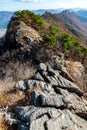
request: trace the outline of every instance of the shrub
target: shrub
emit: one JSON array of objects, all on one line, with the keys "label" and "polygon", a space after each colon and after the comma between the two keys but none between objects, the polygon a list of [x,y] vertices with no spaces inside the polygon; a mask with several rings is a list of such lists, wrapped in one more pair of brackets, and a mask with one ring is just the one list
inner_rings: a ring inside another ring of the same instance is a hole
[{"label": "shrub", "polygon": [[68,48],[71,46],[73,46],[74,48],[74,46],[78,48],[80,44],[74,37],[72,37],[65,33],[62,33],[61,38],[62,43],[64,50],[70,49]]},{"label": "shrub", "polygon": [[30,19],[32,24],[32,26],[33,24],[35,28],[39,29],[40,27],[40,29],[44,28],[45,23],[43,19],[42,19],[40,15],[37,15],[32,12],[27,10],[22,10],[24,11],[16,11],[14,14],[14,16],[20,19],[21,20],[22,20],[26,23],[27,20]]},{"label": "shrub", "polygon": [[50,34],[45,34],[43,37],[44,42],[48,43],[49,44],[55,44],[56,42],[56,37],[54,35]]},{"label": "shrub", "polygon": [[53,25],[50,25],[49,28],[49,33],[48,34],[44,34],[43,39],[45,43],[51,44],[55,44],[57,41],[57,35],[59,31],[57,27]]},{"label": "shrub", "polygon": [[44,28],[45,23],[43,19],[38,15],[35,15],[33,18],[33,22],[37,24],[37,26],[41,27],[39,28]]},{"label": "shrub", "polygon": [[59,31],[57,27],[53,25],[50,25],[49,30],[50,28],[50,32],[52,35],[56,35]]},{"label": "shrub", "polygon": [[87,54],[87,48],[83,46],[79,46],[80,53],[81,52],[85,54]]},{"label": "shrub", "polygon": [[13,14],[18,17],[19,17],[21,13],[20,11],[17,11]]}]

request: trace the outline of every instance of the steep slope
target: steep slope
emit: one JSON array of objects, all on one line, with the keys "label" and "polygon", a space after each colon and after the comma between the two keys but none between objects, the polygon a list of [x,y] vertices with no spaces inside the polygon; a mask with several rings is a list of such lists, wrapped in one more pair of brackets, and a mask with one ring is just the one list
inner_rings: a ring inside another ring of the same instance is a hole
[{"label": "steep slope", "polygon": [[[53,14],[49,13],[48,12],[42,15],[42,16],[48,23],[56,25],[60,30],[65,32],[71,35],[72,36],[76,37],[81,43],[82,41],[82,44],[87,44],[86,34],[85,32],[85,36],[83,32],[84,31],[80,31],[78,28],[77,30],[77,27],[78,25],[79,27],[78,22],[76,27],[76,24],[73,23],[73,21],[71,21],[73,17],[72,16],[70,12],[69,11],[70,17],[69,19],[67,13],[65,16],[65,12],[69,12],[68,11],[64,11],[64,15],[62,17],[62,13],[57,14]],[[85,30],[82,25],[82,29],[86,31],[87,31],[85,27]],[[80,26],[82,24],[81,22]]]},{"label": "steep slope", "polygon": [[65,27],[65,25],[64,21],[57,17],[53,14],[48,12],[46,12],[42,15],[42,19],[43,18],[48,22],[46,23],[54,24],[59,27],[60,27],[60,28],[63,32],[64,30],[67,31],[69,30]]},{"label": "steep slope", "polygon": [[83,36],[87,36],[87,19],[85,18],[81,18],[83,17],[79,16],[76,14],[72,12],[70,12],[67,10],[64,11],[60,13],[55,15],[57,16],[66,22],[66,23],[70,25],[76,29],[83,34],[85,35]]}]

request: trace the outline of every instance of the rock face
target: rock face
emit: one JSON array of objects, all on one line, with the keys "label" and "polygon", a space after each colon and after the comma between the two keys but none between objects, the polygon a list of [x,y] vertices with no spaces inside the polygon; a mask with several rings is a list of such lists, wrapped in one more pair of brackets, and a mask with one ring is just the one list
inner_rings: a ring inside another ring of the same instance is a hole
[{"label": "rock face", "polygon": [[[6,45],[8,49],[22,48],[23,49],[27,51],[29,51],[29,50],[33,44],[34,45],[36,43],[40,43],[38,42],[42,41],[42,39],[38,32],[30,26],[28,26],[23,22],[22,21],[17,23],[15,23],[12,21],[11,20],[10,26],[12,26],[13,28],[9,27],[6,33]],[[14,28],[13,25],[14,24],[15,24],[15,26]]]},{"label": "rock face", "polygon": [[[38,68],[34,76],[30,79],[23,81],[18,81],[15,86],[16,91],[19,90],[26,92],[27,91],[29,99],[30,105],[28,106],[17,106],[14,111],[14,113],[11,113],[9,112],[5,114],[6,116],[6,123],[9,125],[14,125],[18,126],[18,130],[54,130],[52,129],[59,130],[86,130],[87,128],[87,102],[84,98],[83,100],[83,93],[77,85],[73,82],[73,78],[68,74],[69,73],[60,67],[56,67],[56,68],[53,66],[46,65],[42,63],[38,66]],[[58,66],[58,63],[57,65],[54,66]]]}]

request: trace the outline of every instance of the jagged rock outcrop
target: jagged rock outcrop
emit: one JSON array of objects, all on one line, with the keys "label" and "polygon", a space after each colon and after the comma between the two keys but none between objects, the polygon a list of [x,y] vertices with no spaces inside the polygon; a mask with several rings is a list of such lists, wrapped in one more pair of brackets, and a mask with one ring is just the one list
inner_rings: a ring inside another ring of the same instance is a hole
[{"label": "jagged rock outcrop", "polygon": [[[9,49],[21,48],[25,50],[26,51],[28,51],[33,44],[38,43],[42,40],[41,36],[39,34],[35,29],[30,26],[26,25],[25,23],[21,21],[21,22],[14,23],[14,21],[11,21],[11,24],[7,31],[6,36],[6,47]],[[15,24],[14,28],[13,25],[13,24]]]},{"label": "jagged rock outcrop", "polygon": [[54,130],[52,129],[59,130],[63,130],[61,129],[68,130],[86,130],[87,128],[87,101],[83,98],[83,94],[82,90],[73,82],[68,80],[70,79],[66,76],[67,74],[68,76],[68,72],[64,71],[65,74],[63,77],[62,73],[62,69],[57,69],[59,68],[54,69],[54,66],[46,65],[42,63],[41,63],[38,68],[34,76],[30,79],[28,79],[24,81],[18,81],[15,86],[16,91],[20,90],[25,92],[27,91],[28,96],[30,105],[28,106],[18,106],[15,108],[13,113],[11,113],[8,111],[9,112],[5,114],[6,118],[6,123],[9,125],[14,125],[18,126],[18,130]]}]

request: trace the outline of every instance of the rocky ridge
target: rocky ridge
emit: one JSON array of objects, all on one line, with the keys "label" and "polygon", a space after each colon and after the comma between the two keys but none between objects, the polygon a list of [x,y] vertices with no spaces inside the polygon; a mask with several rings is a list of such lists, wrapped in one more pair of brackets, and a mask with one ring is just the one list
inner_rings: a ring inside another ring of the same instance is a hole
[{"label": "rocky ridge", "polygon": [[[44,130],[50,130],[55,128],[57,130],[86,130],[87,126],[87,101],[84,99],[83,94],[84,94],[80,87],[84,87],[84,79],[85,67],[80,63],[82,62],[73,62],[73,64],[70,63],[70,61],[65,61],[64,56],[64,54],[60,52],[58,44],[50,45],[43,43],[43,38],[42,40],[41,31],[40,33],[35,29],[39,27],[40,26],[34,25],[33,25],[32,21],[31,23],[32,19],[25,19],[25,21],[20,21],[19,19],[15,18],[10,22],[9,27],[6,34],[6,40],[7,42],[5,44],[7,48],[6,53],[6,54],[0,57],[1,63],[3,63],[5,63],[1,61],[10,62],[12,64],[5,70],[9,72],[9,69],[11,65],[13,71],[10,72],[12,78],[12,73],[16,83],[14,87],[11,87],[10,93],[13,92],[15,96],[12,95],[12,97],[11,101],[14,105],[12,111],[10,107],[6,107],[6,109],[1,109],[0,113],[5,116],[5,122],[7,125],[12,127],[12,130],[15,125],[15,129],[22,130],[33,130],[37,129]],[[19,60],[24,62],[26,64],[26,61],[29,63],[28,68],[25,72],[26,65],[25,65],[25,67],[23,63],[21,67],[21,61],[18,65],[14,64],[19,61]],[[33,67],[33,64],[37,65],[38,63],[39,65],[38,67],[36,71],[36,66],[32,69],[30,68],[30,63],[31,62]],[[27,101],[26,99],[23,105],[23,100],[22,100],[21,107],[19,100],[25,98],[26,97]],[[1,77],[5,75],[1,70]],[[27,78],[26,79],[25,73],[32,73],[30,74],[26,74]],[[35,70],[36,72],[35,74],[31,71]],[[12,99],[18,96],[18,99]],[[69,67],[71,68],[68,67],[69,71],[67,70],[67,66],[71,66]],[[20,75],[24,77],[20,79]],[[80,84],[76,85],[77,84],[76,80]],[[18,92],[18,95],[16,95],[16,92]],[[19,77],[18,79],[18,75],[19,73]],[[14,100],[14,104],[13,102],[12,100]],[[26,23],[27,21],[28,25]],[[72,53],[71,50],[70,53]],[[9,77],[9,75],[6,76]],[[6,85],[5,88],[6,90]],[[8,95],[9,97],[9,92]],[[2,65],[3,68],[3,64]]]},{"label": "rocky ridge", "polygon": [[51,66],[48,63],[48,65],[41,63],[40,64],[37,69],[36,74],[35,72],[34,76],[29,79],[22,81],[22,80],[17,82],[14,87],[15,91],[22,91],[28,94],[28,99],[29,105],[21,106],[17,106],[15,107],[13,112],[9,112],[11,111],[9,109],[4,112],[5,116],[5,120],[6,124],[13,126],[17,126],[17,129],[20,130],[46,130],[54,130],[52,129],[59,130],[86,130],[87,126],[87,102],[83,97],[83,92],[74,82],[74,80],[67,71],[65,67],[58,62],[57,63]]}]

